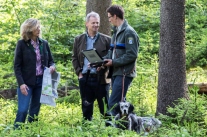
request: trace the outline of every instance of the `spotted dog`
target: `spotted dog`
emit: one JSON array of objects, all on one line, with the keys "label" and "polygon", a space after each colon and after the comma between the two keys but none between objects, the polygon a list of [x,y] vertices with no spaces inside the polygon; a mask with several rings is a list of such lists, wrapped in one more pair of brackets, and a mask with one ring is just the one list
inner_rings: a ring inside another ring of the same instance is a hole
[{"label": "spotted dog", "polygon": [[133,109],[134,111],[134,106],[130,103],[126,101],[122,101],[124,102],[119,102],[117,106],[115,107],[115,111],[118,112],[114,119],[115,121],[114,127],[119,128],[125,130],[127,129],[132,131],[136,131],[137,133],[138,122],[136,114],[134,114]]},{"label": "spotted dog", "polygon": [[110,122],[110,124],[111,126],[125,130],[129,130],[137,132],[138,134],[142,134],[147,135],[150,133],[151,133],[158,129],[161,125],[161,120],[160,122],[157,118],[149,117],[142,117],[138,116],[133,112],[134,108],[134,106],[130,103],[126,101],[121,101],[123,102],[119,102],[117,106],[115,108],[115,112],[116,110],[117,114],[114,118],[114,122]]},{"label": "spotted dog", "polygon": [[137,124],[138,122],[137,130],[136,130],[138,134],[142,134],[143,133],[144,135],[148,135],[148,134],[153,132],[158,129],[161,125],[162,124],[161,121],[156,118],[150,117],[141,117],[137,116]]}]

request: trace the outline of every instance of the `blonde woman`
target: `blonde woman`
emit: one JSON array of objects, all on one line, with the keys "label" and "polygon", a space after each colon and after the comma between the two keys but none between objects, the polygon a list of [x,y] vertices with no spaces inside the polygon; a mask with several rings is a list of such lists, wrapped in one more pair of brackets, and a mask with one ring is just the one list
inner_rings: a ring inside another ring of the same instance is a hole
[{"label": "blonde woman", "polygon": [[55,66],[50,50],[48,43],[48,42],[40,38],[40,21],[36,19],[30,18],[25,21],[21,26],[20,31],[21,38],[17,43],[15,51],[14,64],[14,70],[18,85],[17,91],[18,101],[18,110],[16,115],[15,124],[14,123],[15,128],[18,128],[20,124],[18,123],[24,123],[28,113],[28,122],[32,122],[36,120],[40,109],[40,100],[42,85],[43,73],[44,67],[49,67],[52,74],[55,70]]}]

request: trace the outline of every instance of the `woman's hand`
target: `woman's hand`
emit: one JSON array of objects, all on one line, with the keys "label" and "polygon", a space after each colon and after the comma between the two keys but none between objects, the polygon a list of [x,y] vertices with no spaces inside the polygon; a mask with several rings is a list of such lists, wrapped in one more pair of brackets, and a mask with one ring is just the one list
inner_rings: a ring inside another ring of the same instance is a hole
[{"label": "woman's hand", "polygon": [[56,69],[54,66],[50,66],[50,73],[52,74]]},{"label": "woman's hand", "polygon": [[28,90],[29,90],[28,86],[26,84],[22,84],[20,87],[21,93],[26,96],[28,95],[27,89]]}]

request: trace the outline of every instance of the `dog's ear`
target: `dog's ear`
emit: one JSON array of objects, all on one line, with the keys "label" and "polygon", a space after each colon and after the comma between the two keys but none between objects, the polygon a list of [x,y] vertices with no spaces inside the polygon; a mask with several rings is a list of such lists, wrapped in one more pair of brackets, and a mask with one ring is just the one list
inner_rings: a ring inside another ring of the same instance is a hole
[{"label": "dog's ear", "polygon": [[116,104],[116,106],[114,108],[114,109],[116,113],[120,113],[120,103]]},{"label": "dog's ear", "polygon": [[133,112],[134,111],[134,107],[131,103],[129,107],[129,112]]}]

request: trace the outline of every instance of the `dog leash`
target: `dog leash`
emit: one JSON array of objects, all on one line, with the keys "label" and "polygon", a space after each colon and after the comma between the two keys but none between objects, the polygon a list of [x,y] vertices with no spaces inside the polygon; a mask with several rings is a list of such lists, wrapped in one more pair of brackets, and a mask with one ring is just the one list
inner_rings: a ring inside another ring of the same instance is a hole
[{"label": "dog leash", "polygon": [[[112,57],[113,59],[113,55],[114,57],[116,55],[117,59],[119,57],[116,51],[116,40],[117,34],[116,34],[114,42],[114,47],[113,51],[112,55],[113,53]],[[121,103],[123,101],[124,97],[123,98],[124,92],[124,86],[125,74],[123,72],[122,85],[122,90]],[[115,54],[115,55],[114,55],[114,54]]]},{"label": "dog leash", "polygon": [[[125,76],[128,74],[129,74],[135,70],[135,65],[134,68],[128,73],[125,73],[125,71],[124,67],[120,67],[122,68],[123,75],[122,82],[122,93],[121,102],[124,101],[124,90]],[[115,44],[116,40],[115,39],[114,44],[114,53],[118,59],[118,57],[119,57],[116,51],[116,42]]]}]

